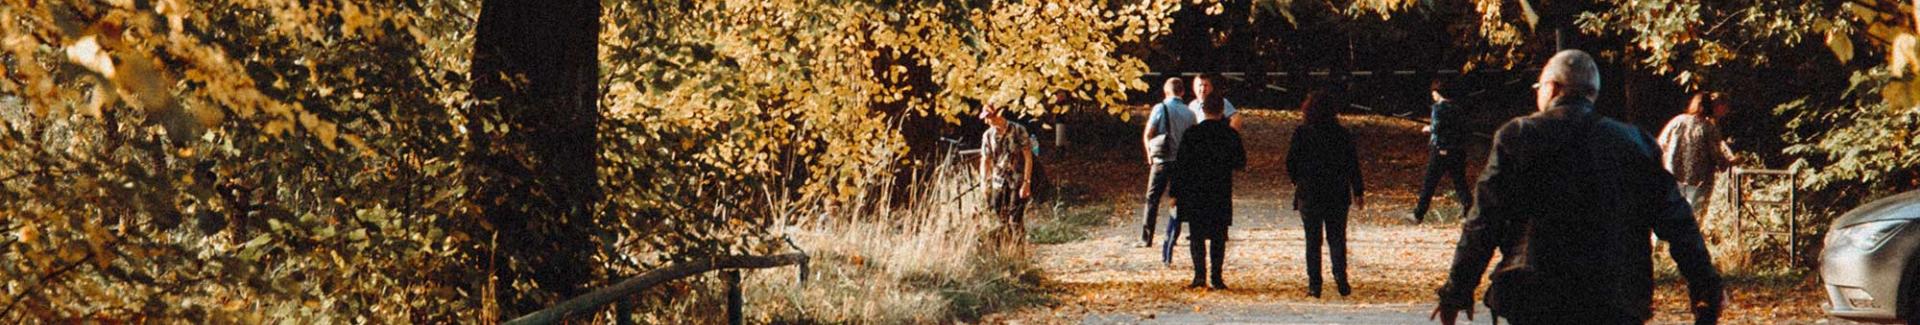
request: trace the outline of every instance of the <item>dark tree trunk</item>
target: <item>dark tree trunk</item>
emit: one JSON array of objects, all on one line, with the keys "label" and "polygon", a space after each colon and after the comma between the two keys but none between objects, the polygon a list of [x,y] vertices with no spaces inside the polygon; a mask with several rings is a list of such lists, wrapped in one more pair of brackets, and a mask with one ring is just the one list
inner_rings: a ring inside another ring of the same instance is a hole
[{"label": "dark tree trunk", "polygon": [[597,124],[601,117],[597,106],[599,0],[485,0],[477,23],[471,68],[472,94],[477,101],[469,116],[469,132],[476,132],[469,154],[469,176],[475,178],[472,202],[494,233],[492,251],[481,254],[478,267],[491,267],[502,315],[518,315],[585,292],[594,271],[593,208],[603,194],[597,182]]}]

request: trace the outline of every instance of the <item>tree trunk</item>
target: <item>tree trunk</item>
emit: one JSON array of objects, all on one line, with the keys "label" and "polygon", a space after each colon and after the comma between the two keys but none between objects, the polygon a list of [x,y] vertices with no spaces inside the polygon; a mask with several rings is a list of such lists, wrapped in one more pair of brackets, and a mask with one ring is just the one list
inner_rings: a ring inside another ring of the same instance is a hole
[{"label": "tree trunk", "polygon": [[494,265],[495,295],[503,315],[517,315],[586,291],[594,271],[593,208],[603,194],[597,183],[597,124],[601,117],[597,106],[598,48],[601,8],[598,0],[484,0],[477,24],[470,74],[475,105],[469,113],[468,132],[475,132],[467,157],[475,195],[469,198],[496,238],[491,251],[478,254],[476,266]]}]

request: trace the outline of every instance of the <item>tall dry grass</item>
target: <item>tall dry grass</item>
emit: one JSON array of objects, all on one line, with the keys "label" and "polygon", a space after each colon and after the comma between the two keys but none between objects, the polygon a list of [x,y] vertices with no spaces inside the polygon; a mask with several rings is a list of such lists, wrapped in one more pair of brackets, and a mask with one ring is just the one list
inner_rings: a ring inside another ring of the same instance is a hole
[{"label": "tall dry grass", "polygon": [[[983,211],[985,199],[966,163],[948,163],[914,176],[903,192],[874,188],[854,206],[793,213],[785,231],[796,244],[813,256],[809,278],[803,283],[797,282],[794,268],[751,272],[744,284],[749,319],[775,323],[932,323],[975,319],[983,313],[1036,301],[1040,295],[1034,293],[1039,277],[1022,242],[1009,243],[987,240],[989,234],[1006,226]],[[904,200],[895,200],[895,195],[905,195]]]}]

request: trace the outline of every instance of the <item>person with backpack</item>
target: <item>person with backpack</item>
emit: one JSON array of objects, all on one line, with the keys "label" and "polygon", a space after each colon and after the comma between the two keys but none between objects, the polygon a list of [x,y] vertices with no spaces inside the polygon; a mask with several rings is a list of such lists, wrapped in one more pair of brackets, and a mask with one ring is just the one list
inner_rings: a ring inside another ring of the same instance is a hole
[{"label": "person with backpack", "polygon": [[[1184,101],[1189,96],[1188,84],[1178,76],[1166,80],[1163,89],[1164,97],[1163,102],[1153,106],[1143,131],[1142,141],[1149,164],[1149,178],[1143,213],[1144,220],[1142,236],[1143,247],[1152,247],[1161,198],[1166,193],[1171,172],[1167,169],[1176,159],[1182,134],[1188,128],[1197,123],[1197,119],[1188,108]],[[1166,248],[1163,253],[1163,263],[1171,263],[1172,246],[1178,234],[1179,224],[1176,218],[1170,216],[1168,223]]]},{"label": "person with backpack", "polygon": [[1343,296],[1350,296],[1352,289],[1348,280],[1346,228],[1350,210],[1349,205],[1359,208],[1365,207],[1364,183],[1352,134],[1337,121],[1337,106],[1328,102],[1324,92],[1317,91],[1309,94],[1302,104],[1306,117],[1304,123],[1295,128],[1286,158],[1286,170],[1289,178],[1296,188],[1292,207],[1300,212],[1306,241],[1307,295],[1317,298],[1322,294],[1321,247],[1323,242],[1328,245],[1333,275],[1338,293]]},{"label": "person with backpack", "polygon": [[1222,275],[1228,230],[1232,223],[1233,173],[1245,167],[1246,158],[1242,140],[1238,131],[1231,127],[1223,112],[1225,106],[1213,98],[1201,109],[1206,119],[1185,131],[1180,143],[1181,152],[1173,167],[1170,193],[1176,200],[1176,213],[1190,228],[1189,242],[1194,272],[1189,288],[1205,288],[1210,280],[1212,289],[1226,290]]},{"label": "person with backpack", "polygon": [[1660,153],[1651,136],[1632,125],[1597,115],[1593,108],[1601,83],[1595,60],[1582,50],[1567,50],[1550,57],[1535,86],[1538,112],[1508,122],[1496,131],[1487,165],[1477,186],[1478,213],[1464,221],[1448,280],[1437,292],[1439,302],[1429,318],[1451,325],[1463,309],[1472,320],[1473,294],[1496,248],[1503,256],[1492,275],[1485,302],[1494,315],[1518,324],[1643,324],[1650,318],[1653,286],[1650,232],[1669,243],[1669,251],[1688,284],[1695,324],[1716,324],[1723,301],[1722,282],[1685,199],[1680,195],[1673,177],[1660,165]]}]

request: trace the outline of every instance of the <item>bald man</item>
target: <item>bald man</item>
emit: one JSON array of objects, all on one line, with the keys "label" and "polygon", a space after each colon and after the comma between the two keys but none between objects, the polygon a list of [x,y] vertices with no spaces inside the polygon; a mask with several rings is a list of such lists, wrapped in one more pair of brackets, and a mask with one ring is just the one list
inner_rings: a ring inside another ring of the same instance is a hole
[{"label": "bald man", "polygon": [[1478,213],[1465,220],[1447,283],[1438,290],[1439,302],[1431,317],[1450,325],[1462,309],[1472,318],[1473,293],[1496,247],[1503,257],[1492,276],[1485,303],[1495,316],[1520,324],[1643,324],[1651,317],[1652,277],[1650,232],[1669,242],[1670,253],[1687,280],[1697,324],[1716,324],[1722,300],[1721,281],[1686,202],[1677,189],[1673,176],[1660,165],[1660,152],[1649,135],[1633,126],[1595,114],[1593,105],[1602,84],[1593,58],[1582,50],[1560,51],[1547,62],[1535,86],[1537,113],[1507,122],[1496,132],[1489,159],[1477,186]]}]

